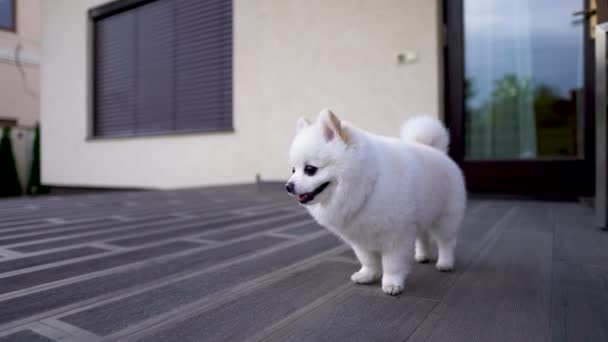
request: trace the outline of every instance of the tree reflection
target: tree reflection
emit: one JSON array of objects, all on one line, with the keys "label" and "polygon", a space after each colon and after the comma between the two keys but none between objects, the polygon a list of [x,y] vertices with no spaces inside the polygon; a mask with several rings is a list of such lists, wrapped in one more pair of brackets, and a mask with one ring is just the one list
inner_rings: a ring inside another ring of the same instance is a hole
[{"label": "tree reflection", "polygon": [[531,79],[521,78],[514,74],[506,74],[499,79],[495,80],[491,94],[477,106],[472,105],[472,99],[477,96],[473,80],[466,79],[464,86],[466,109],[465,134],[466,156],[472,159],[524,159],[542,156],[571,156],[576,154],[576,137],[577,119],[576,92],[572,91],[569,99],[563,98],[547,84],[534,85]]}]

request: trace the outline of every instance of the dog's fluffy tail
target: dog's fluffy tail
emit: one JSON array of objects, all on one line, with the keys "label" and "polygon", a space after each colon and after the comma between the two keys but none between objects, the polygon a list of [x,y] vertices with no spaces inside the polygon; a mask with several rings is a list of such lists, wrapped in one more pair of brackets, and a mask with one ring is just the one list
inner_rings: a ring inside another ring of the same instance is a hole
[{"label": "dog's fluffy tail", "polygon": [[415,116],[407,120],[402,124],[400,132],[401,138],[407,141],[412,141],[433,147],[445,153],[448,151],[449,139],[449,135],[445,126],[436,118],[425,115],[418,116]]}]

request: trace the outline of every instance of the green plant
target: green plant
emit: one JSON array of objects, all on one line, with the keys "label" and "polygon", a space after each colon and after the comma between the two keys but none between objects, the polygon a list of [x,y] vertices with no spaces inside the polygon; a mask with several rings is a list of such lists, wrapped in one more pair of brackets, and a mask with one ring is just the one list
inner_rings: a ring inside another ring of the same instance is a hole
[{"label": "green plant", "polygon": [[35,130],[34,143],[33,141],[32,161],[31,168],[27,188],[27,194],[32,195],[43,194],[49,192],[49,188],[41,184],[40,177],[40,128],[38,125]]},{"label": "green plant", "polygon": [[18,196],[22,194],[22,190],[17,171],[15,160],[14,158],[12,144],[10,134],[11,130],[10,127],[5,127],[1,138],[0,139],[0,197]]}]

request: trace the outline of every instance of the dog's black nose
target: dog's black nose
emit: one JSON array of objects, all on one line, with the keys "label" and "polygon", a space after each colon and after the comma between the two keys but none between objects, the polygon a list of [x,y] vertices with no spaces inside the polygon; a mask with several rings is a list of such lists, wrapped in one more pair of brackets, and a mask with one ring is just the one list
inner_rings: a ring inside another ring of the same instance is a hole
[{"label": "dog's black nose", "polygon": [[293,194],[294,194],[295,190],[295,186],[293,182],[290,182],[286,184],[286,189],[288,193]]}]

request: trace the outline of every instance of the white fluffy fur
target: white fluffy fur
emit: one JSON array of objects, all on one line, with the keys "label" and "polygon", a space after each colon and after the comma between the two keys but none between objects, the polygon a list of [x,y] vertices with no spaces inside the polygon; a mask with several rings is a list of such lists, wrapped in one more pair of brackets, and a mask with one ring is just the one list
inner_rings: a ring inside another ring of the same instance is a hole
[{"label": "white fluffy fur", "polygon": [[429,116],[415,116],[404,122],[401,127],[400,135],[402,139],[415,142],[434,147],[446,153],[447,153],[449,144],[449,136],[447,131],[443,124],[438,120]]},{"label": "white fluffy fur", "polygon": [[[326,182],[330,182],[329,186],[305,206],[313,217],[322,225],[340,237],[352,247],[363,267],[351,276],[352,281],[359,283],[373,282],[382,277],[382,288],[385,293],[396,295],[402,291],[412,257],[421,262],[428,261],[431,256],[431,241],[438,246],[438,258],[436,266],[439,270],[452,270],[454,263],[454,251],[466,203],[466,195],[463,177],[459,168],[446,154],[448,138],[446,130],[438,120],[428,117],[417,117],[402,127],[403,139],[379,136],[364,131],[337,119],[327,110],[323,110],[315,123],[309,124],[301,119],[298,123],[298,132],[292,143],[290,151],[290,162],[295,171],[289,182],[293,182],[295,195],[310,193]],[[306,175],[304,169],[306,165],[318,166],[318,171],[312,176]]]}]

